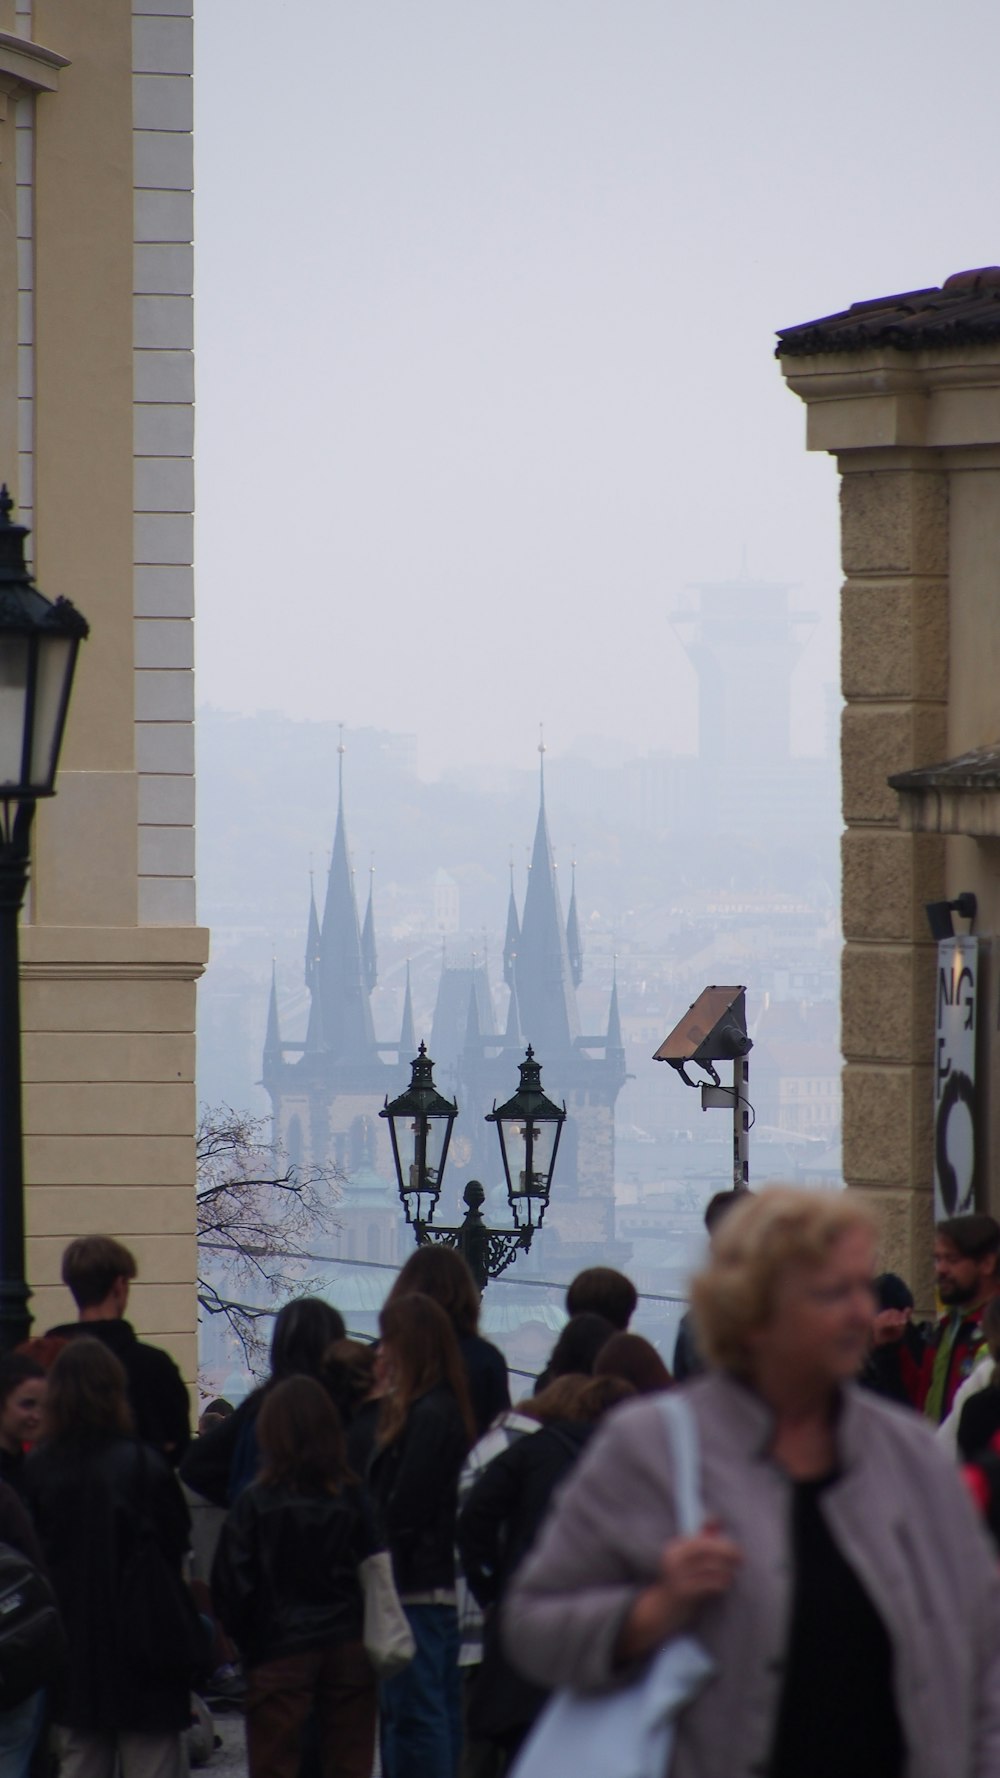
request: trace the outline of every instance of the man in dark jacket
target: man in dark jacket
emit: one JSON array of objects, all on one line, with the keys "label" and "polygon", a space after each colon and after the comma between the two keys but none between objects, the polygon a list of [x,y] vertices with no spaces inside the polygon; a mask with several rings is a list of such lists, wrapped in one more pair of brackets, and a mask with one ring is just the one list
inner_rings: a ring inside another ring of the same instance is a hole
[{"label": "man in dark jacket", "polygon": [[987,1348],[981,1321],[985,1305],[1000,1293],[1000,1224],[990,1215],[972,1213],[940,1221],[935,1231],[933,1258],[936,1292],[945,1312],[937,1324],[927,1349],[921,1383],[923,1412],[936,1425],[949,1414],[957,1390]]},{"label": "man in dark jacket", "polygon": [[50,1329],[50,1335],[64,1339],[83,1334],[98,1339],[118,1357],[126,1372],[130,1405],[138,1437],[159,1451],[176,1467],[190,1442],[189,1396],[177,1366],[165,1351],[139,1340],[131,1324],[124,1319],[130,1284],[138,1273],[133,1253],[111,1237],[96,1235],[78,1238],[69,1244],[62,1257],[62,1278],[78,1307],[78,1321]]},{"label": "man in dark jacket", "polygon": [[[681,1382],[700,1374],[705,1369],[697,1344],[691,1311],[687,1311],[679,1323],[672,1366],[674,1381]],[[703,1212],[704,1224],[710,1239],[729,1211],[737,1206],[748,1195],[747,1188],[730,1188],[714,1193]]]}]

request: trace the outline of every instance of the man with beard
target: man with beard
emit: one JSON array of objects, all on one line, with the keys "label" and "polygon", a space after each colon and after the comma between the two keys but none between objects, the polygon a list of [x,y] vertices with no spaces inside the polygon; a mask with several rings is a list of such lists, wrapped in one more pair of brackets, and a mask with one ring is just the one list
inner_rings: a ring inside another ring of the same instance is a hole
[{"label": "man with beard", "polygon": [[1000,1224],[990,1215],[969,1213],[940,1222],[935,1231],[933,1262],[937,1293],[945,1312],[931,1334],[921,1374],[922,1405],[925,1415],[936,1425],[949,1413],[956,1392],[986,1348],[981,1324],[984,1305],[1000,1293]]}]

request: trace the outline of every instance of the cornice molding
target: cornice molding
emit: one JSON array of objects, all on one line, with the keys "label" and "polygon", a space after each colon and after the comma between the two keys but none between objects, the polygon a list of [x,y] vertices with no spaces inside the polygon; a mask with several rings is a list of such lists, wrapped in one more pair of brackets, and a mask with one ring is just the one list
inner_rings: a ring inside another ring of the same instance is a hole
[{"label": "cornice molding", "polygon": [[0,31],[0,89],[5,97],[17,91],[36,92],[53,92],[58,90],[60,72],[70,65],[70,59],[46,47],[10,33]]},{"label": "cornice molding", "polygon": [[122,962],[21,960],[21,976],[24,981],[55,982],[195,982],[205,973],[205,963],[192,960],[181,962]]}]

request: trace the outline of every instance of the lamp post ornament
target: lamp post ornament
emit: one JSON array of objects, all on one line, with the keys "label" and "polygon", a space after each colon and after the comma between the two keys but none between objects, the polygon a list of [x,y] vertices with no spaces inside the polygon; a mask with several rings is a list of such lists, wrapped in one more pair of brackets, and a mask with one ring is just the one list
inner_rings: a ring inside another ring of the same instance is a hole
[{"label": "lamp post ornament", "polygon": [[481,1213],[486,1194],[479,1180],[470,1180],[463,1191],[466,1213],[461,1225],[433,1225],[457,1104],[442,1097],[433,1085],[432,1063],[422,1042],[412,1065],[411,1087],[379,1111],[389,1122],[399,1194],[418,1244],[440,1244],[454,1248],[464,1256],[481,1291],[512,1264],[519,1252],[528,1251],[547,1208],[566,1106],[557,1106],[540,1088],[540,1067],[530,1046],[520,1067],[520,1083],[514,1096],[485,1117],[497,1127],[513,1227],[500,1229],[488,1226]]},{"label": "lamp post ornament", "polygon": [[13,502],[5,483],[0,489],[0,1350],[9,1350],[28,1336],[31,1321],[25,1272],[20,997],[18,924],[29,873],[30,837],[36,802],[55,793],[55,779],[79,644],[90,633],[86,620],[67,599],[48,600],[36,587],[23,559],[27,528],[12,521]]}]

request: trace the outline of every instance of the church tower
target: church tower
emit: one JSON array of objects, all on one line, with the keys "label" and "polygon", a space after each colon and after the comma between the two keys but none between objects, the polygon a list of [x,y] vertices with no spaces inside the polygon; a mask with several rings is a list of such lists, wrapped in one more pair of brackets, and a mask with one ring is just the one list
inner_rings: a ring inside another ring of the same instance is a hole
[{"label": "church tower", "polygon": [[[545,798],[544,744],[540,744],[539,804],[529,875],[522,908],[519,913],[511,880],[502,968],[509,995],[504,1032],[495,1028],[485,967],[464,971],[443,967],[435,1022],[435,1061],[447,1051],[451,1067],[447,1090],[455,1092],[462,1114],[453,1140],[461,1140],[466,1164],[446,1189],[460,1191],[469,1175],[480,1177],[488,1192],[500,1189],[494,1137],[483,1121],[495,1102],[507,1098],[517,1081],[516,1068],[529,1042],[542,1065],[545,1090],[557,1101],[565,1098],[568,1114],[561,1141],[552,1198],[544,1226],[558,1234],[565,1264],[613,1263],[614,1245],[614,1107],[626,1075],[615,985],[605,1032],[582,1033],[576,995],[583,973],[583,954],[574,882],[568,918],[564,921]],[[465,1028],[457,1028],[459,1008]]]},{"label": "church tower", "polygon": [[369,999],[377,981],[373,869],[370,875],[367,908],[363,926],[359,920],[347,834],[344,798],[344,745],[338,747],[338,798],[335,830],[321,921],[311,885],[304,970],[310,1003],[305,1040],[283,1041],[279,1028],[276,983],[272,981],[261,1081],[271,1098],[274,1133],[293,1164],[336,1168],[341,1194],[336,1208],[344,1257],[393,1262],[398,1258],[398,1208],[387,1126],[377,1117],[387,1092],[398,1090],[399,1062],[408,1062],[412,1048],[412,1011],[408,993],[399,1043],[378,1044]]}]

